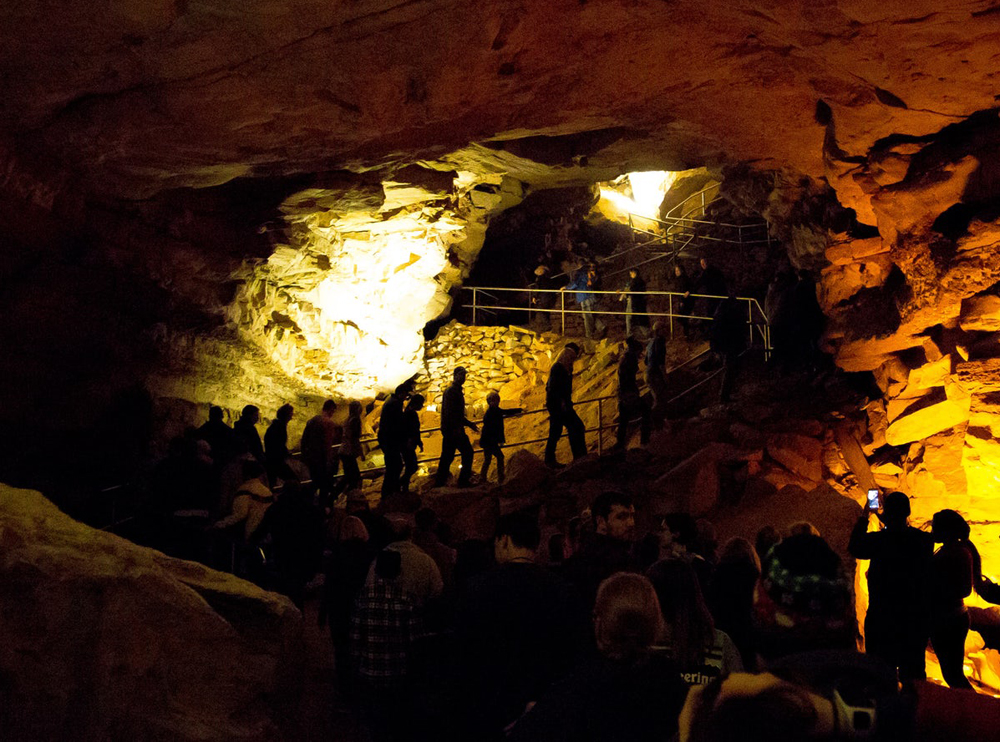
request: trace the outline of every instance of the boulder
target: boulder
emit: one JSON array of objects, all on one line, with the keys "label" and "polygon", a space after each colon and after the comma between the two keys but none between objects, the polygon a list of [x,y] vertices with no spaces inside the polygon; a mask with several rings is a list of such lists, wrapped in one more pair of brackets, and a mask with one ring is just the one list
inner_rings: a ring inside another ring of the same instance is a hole
[{"label": "boulder", "polygon": [[990,294],[986,295],[973,296],[963,300],[961,305],[960,326],[964,331],[1000,331],[1000,296]]},{"label": "boulder", "polygon": [[822,478],[822,443],[816,439],[801,435],[786,433],[781,433],[769,437],[766,449],[769,456],[790,471],[810,481],[819,482]]},{"label": "boulder", "polygon": [[660,512],[669,512],[673,510],[682,510],[695,515],[702,515],[717,505],[720,493],[720,464],[733,458],[734,450],[730,445],[721,443],[710,443],[701,450],[679,464],[655,481],[653,487],[658,494],[657,498],[661,507]]},{"label": "boulder", "polygon": [[1000,357],[959,363],[956,368],[956,379],[963,388],[970,393],[977,394],[1000,392]]},{"label": "boulder", "polygon": [[552,471],[547,468],[540,458],[526,449],[517,449],[509,458],[506,464],[506,481],[503,488],[505,497],[510,498],[524,497],[541,488],[552,477]]},{"label": "boulder", "polygon": [[296,708],[302,657],[301,615],[286,598],[198,564],[175,559],[73,521],[39,493],[0,486],[0,629],[4,638],[0,658],[0,708],[5,709],[3,736],[7,739],[271,740],[282,737],[279,721]]},{"label": "boulder", "polygon": [[891,422],[886,431],[886,442],[891,445],[901,445],[929,437],[965,422],[969,419],[969,401],[946,399],[926,406],[914,405],[919,408],[911,412],[909,407],[905,413]]}]

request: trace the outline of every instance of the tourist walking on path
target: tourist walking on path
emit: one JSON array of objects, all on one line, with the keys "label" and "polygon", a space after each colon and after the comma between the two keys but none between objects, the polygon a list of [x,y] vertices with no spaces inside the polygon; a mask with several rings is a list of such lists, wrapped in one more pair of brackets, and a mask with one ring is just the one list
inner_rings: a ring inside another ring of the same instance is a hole
[{"label": "tourist walking on path", "polygon": [[500,407],[500,395],[494,391],[487,395],[488,408],[482,420],[482,432],[480,444],[484,453],[484,460],[480,476],[482,481],[486,483],[491,461],[495,457],[497,464],[497,484],[502,484],[505,477],[505,459],[501,448],[505,443],[504,421],[506,417],[515,416],[522,412],[523,408],[514,408],[504,409]]},{"label": "tourist walking on path", "polygon": [[634,327],[649,327],[649,318],[647,311],[646,283],[635,267],[629,270],[629,278],[619,299],[625,302],[626,313],[625,317],[626,329],[626,337],[632,337]]},{"label": "tourist walking on path", "polygon": [[596,328],[598,335],[603,329],[603,324],[598,320],[595,325],[594,309],[597,303],[597,294],[592,293],[599,289],[599,280],[595,264],[591,262],[583,269],[576,271],[570,284],[563,289],[575,291],[575,297],[582,311],[585,331],[585,335],[588,339],[592,337]]},{"label": "tourist walking on path", "polygon": [[661,428],[666,414],[667,394],[667,389],[664,366],[666,359],[666,340],[662,322],[658,321],[653,325],[651,338],[647,345],[645,355],[645,379],[653,398],[652,419],[657,428]]},{"label": "tourist walking on path", "polygon": [[308,468],[313,483],[318,489],[321,501],[325,501],[332,491],[332,480],[339,468],[338,462],[334,455],[333,446],[338,436],[338,425],[333,419],[337,406],[335,400],[329,399],[323,403],[321,414],[312,417],[305,426],[300,443],[301,458]]},{"label": "tourist walking on path", "polygon": [[404,443],[403,452],[404,470],[401,481],[401,491],[405,494],[409,492],[409,482],[419,467],[417,452],[418,447],[421,452],[425,449],[421,439],[421,427],[419,412],[423,408],[425,400],[424,395],[416,394],[411,397],[403,414]]},{"label": "tourist walking on path", "polygon": [[637,418],[641,419],[641,442],[644,446],[649,440],[651,424],[651,415],[648,406],[640,393],[637,378],[639,366],[639,356],[643,346],[634,337],[628,337],[625,342],[626,348],[618,365],[618,413],[619,417],[616,448],[624,449],[627,442],[628,428],[631,421]]},{"label": "tourist walking on path", "polygon": [[266,430],[264,437],[266,463],[268,476],[272,485],[280,479],[287,480],[295,476],[287,464],[290,455],[287,444],[288,438],[287,426],[294,414],[294,407],[290,404],[284,404],[277,411],[274,419]]},{"label": "tourist walking on path", "polygon": [[459,366],[453,371],[453,382],[443,393],[441,416],[442,450],[435,481],[436,486],[443,486],[450,478],[450,468],[455,456],[456,450],[461,453],[461,470],[457,482],[458,487],[470,486],[471,482],[473,459],[473,447],[465,431],[466,427],[478,432],[478,426],[466,418],[463,386],[466,379],[466,368]]},{"label": "tourist walking on path", "polygon": [[263,467],[266,463],[262,442],[256,426],[260,419],[260,412],[258,407],[254,405],[246,405],[241,412],[241,416],[235,423],[233,428],[236,440],[241,449],[241,453],[248,453]]},{"label": "tourist walking on path", "polygon": [[403,468],[403,448],[405,437],[405,431],[403,425],[403,411],[404,403],[413,388],[409,382],[399,385],[383,405],[379,423],[377,439],[384,456],[385,468],[381,493],[383,499],[398,492]]},{"label": "tourist walking on path", "polygon": [[349,415],[343,429],[343,438],[340,448],[340,459],[343,464],[345,482],[343,490],[351,490],[359,486],[361,482],[360,470],[358,461],[364,454],[361,443],[362,427],[362,415],[363,407],[361,401],[353,400],[349,403]]},{"label": "tourist walking on path", "polygon": [[549,413],[549,434],[545,451],[545,463],[552,468],[562,468],[556,459],[556,448],[564,427],[566,428],[574,460],[586,456],[585,426],[573,408],[572,393],[572,383],[573,365],[581,352],[579,346],[572,342],[567,345],[551,368],[546,387],[546,407]]}]

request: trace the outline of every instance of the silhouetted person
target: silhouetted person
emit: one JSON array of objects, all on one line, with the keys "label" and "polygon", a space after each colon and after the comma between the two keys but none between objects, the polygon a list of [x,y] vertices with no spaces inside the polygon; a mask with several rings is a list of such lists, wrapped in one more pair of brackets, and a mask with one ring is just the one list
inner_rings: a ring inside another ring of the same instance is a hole
[{"label": "silhouetted person", "polygon": [[780,532],[772,525],[767,525],[759,529],[755,537],[754,547],[760,562],[763,564],[771,549],[779,543],[782,539]]},{"label": "silhouetted person", "polygon": [[217,466],[223,466],[235,455],[236,444],[234,430],[223,421],[224,413],[223,408],[212,405],[209,411],[209,420],[198,429],[198,436],[210,444],[212,457]]},{"label": "silhouetted person", "polygon": [[266,462],[269,479],[273,483],[279,479],[286,480],[294,476],[287,463],[290,454],[287,446],[288,434],[287,427],[294,414],[294,410],[292,404],[285,404],[277,410],[275,418],[268,427],[264,437],[265,453]]},{"label": "silhouetted person", "polygon": [[522,714],[528,702],[539,699],[551,684],[569,671],[585,640],[583,613],[569,584],[535,561],[541,535],[536,516],[524,511],[502,516],[498,522],[494,544],[497,566],[470,581],[456,621],[459,654],[463,668],[464,686],[468,694],[465,709],[470,712],[469,739],[486,740],[503,738],[503,729]]},{"label": "silhouetted person", "polygon": [[595,328],[599,334],[603,328],[599,320],[595,323],[594,313],[597,303],[598,295],[592,292],[599,290],[599,281],[595,264],[589,262],[584,268],[575,272],[570,283],[563,289],[574,291],[576,300],[582,311],[585,333],[585,337],[590,338],[594,335]]},{"label": "silhouetted person", "polygon": [[971,621],[963,599],[972,593],[981,573],[981,566],[978,552],[969,540],[970,529],[964,518],[954,510],[947,509],[935,513],[932,520],[932,534],[934,541],[942,544],[930,560],[928,586],[928,600],[930,620],[930,642],[939,661],[944,679],[950,688],[972,689],[964,673],[965,641]]},{"label": "silhouetted person", "polygon": [[348,516],[342,521],[327,564],[323,597],[321,601],[319,617],[320,627],[328,621],[335,654],[335,668],[341,691],[349,695],[353,674],[350,654],[348,650],[349,642],[351,610],[365,582],[372,562],[379,550],[370,543],[368,530],[360,519],[354,516]]},{"label": "silhouetted person", "polygon": [[349,404],[349,414],[343,428],[343,438],[340,448],[339,455],[344,471],[344,490],[351,490],[360,486],[361,478],[358,460],[363,457],[364,453],[361,442],[362,432],[362,418],[363,406],[360,401],[352,400]]},{"label": "silhouetted person", "polygon": [[248,453],[262,466],[266,468],[266,462],[262,442],[256,426],[260,419],[259,408],[253,405],[246,405],[241,412],[241,416],[232,427],[238,444],[242,452]]},{"label": "silhouetted person", "polygon": [[649,441],[651,425],[651,412],[640,394],[637,377],[639,366],[639,356],[642,351],[642,344],[631,336],[625,340],[626,349],[619,362],[618,371],[618,424],[616,448],[624,449],[627,443],[629,423],[638,417],[641,421],[640,439],[643,446]]},{"label": "silhouetted person", "polygon": [[213,505],[215,482],[213,464],[199,456],[197,449],[198,442],[187,436],[177,436],[169,442],[167,457],[156,464],[151,476],[152,506],[158,517],[167,519],[177,510],[210,510]]},{"label": "silhouetted person", "polygon": [[699,302],[703,308],[705,316],[713,317],[722,299],[728,295],[727,283],[721,270],[709,263],[705,257],[699,259],[700,271],[695,284],[695,289],[693,293],[712,296],[717,298],[701,298]]},{"label": "silhouetted person", "polygon": [[678,261],[673,268],[673,276],[670,283],[670,291],[682,295],[671,299],[671,305],[674,312],[683,316],[679,317],[678,321],[685,335],[690,325],[690,315],[693,314],[694,300],[691,296],[692,282],[682,265]]},{"label": "silhouetted person", "polygon": [[383,499],[399,491],[401,474],[403,470],[403,451],[406,433],[403,421],[404,404],[411,391],[411,386],[407,381],[398,386],[383,405],[380,417],[377,438],[384,457],[385,469],[381,491]]},{"label": "silhouetted person", "polygon": [[708,600],[710,609],[717,628],[729,635],[739,651],[745,668],[752,670],[756,668],[756,646],[753,627],[753,597],[761,572],[760,562],[752,544],[744,538],[732,538],[724,545],[712,578]]},{"label": "silhouetted person", "polygon": [[730,401],[735,380],[739,372],[740,358],[746,347],[747,339],[747,324],[743,305],[732,293],[718,306],[711,329],[710,347],[724,366],[720,398],[722,402]]},{"label": "silhouetted person", "polygon": [[823,332],[826,320],[817,300],[815,283],[807,271],[802,270],[796,283],[791,290],[789,332],[791,345],[797,361],[807,369],[813,368],[819,357],[819,340]]},{"label": "silhouetted person", "polygon": [[466,427],[478,432],[478,426],[466,418],[465,411],[465,402],[463,388],[466,377],[466,369],[460,366],[453,371],[453,383],[443,392],[441,414],[442,449],[435,480],[437,486],[445,485],[450,476],[450,468],[455,456],[456,449],[461,453],[461,469],[456,485],[462,487],[471,484],[473,457],[473,447],[465,431]]},{"label": "silhouetted person", "polygon": [[414,515],[415,525],[412,537],[412,542],[430,556],[438,567],[443,581],[446,587],[452,584],[453,577],[457,554],[455,550],[442,541],[438,533],[443,526],[433,509],[426,507],[422,507]]},{"label": "silhouetted person", "polygon": [[787,369],[791,365],[793,350],[792,326],[794,315],[792,294],[796,283],[794,276],[790,271],[780,270],[769,283],[763,308],[769,324],[771,344],[773,349],[772,362],[783,369]]},{"label": "silhouetted person", "polygon": [[270,534],[275,563],[279,581],[278,590],[290,598],[300,611],[304,609],[305,585],[320,571],[323,548],[323,520],[318,510],[313,506],[307,489],[300,486],[297,481],[287,481],[280,497],[267,509],[260,529],[262,534]]},{"label": "silhouetted person", "polygon": [[649,327],[649,317],[647,311],[646,283],[635,267],[629,270],[629,279],[623,289],[620,299],[625,302],[625,310],[626,336],[632,336],[634,327]]},{"label": "silhouetted person", "polygon": [[639,570],[635,539],[635,509],[631,497],[621,492],[605,491],[597,496],[591,506],[591,515],[594,532],[567,562],[564,574],[576,587],[586,607],[591,607],[598,587],[603,580],[616,572]]},{"label": "silhouetted person", "polygon": [[500,395],[496,392],[490,392],[487,396],[488,409],[484,415],[482,422],[481,446],[484,454],[484,460],[480,475],[483,482],[487,481],[491,460],[495,457],[497,464],[497,484],[503,484],[505,477],[505,460],[502,447],[505,443],[504,421],[506,417],[518,415],[522,412],[522,408],[513,408],[505,409],[500,407]]},{"label": "silhouetted person", "polygon": [[508,738],[512,742],[659,742],[676,738],[678,719],[688,691],[674,664],[658,646],[664,624],[656,594],[648,578],[638,574],[614,574],[600,585],[593,612],[593,629],[599,655],[586,660],[566,681],[557,685],[517,722]]},{"label": "silhouetted person", "polygon": [[580,353],[579,345],[571,342],[567,344],[551,368],[546,386],[546,407],[549,414],[549,433],[545,451],[545,464],[555,469],[561,467],[556,458],[556,448],[565,426],[574,460],[581,458],[587,454],[584,424],[573,408],[572,393],[573,365]]},{"label": "silhouetted person", "polygon": [[425,449],[421,439],[421,427],[419,412],[423,408],[425,399],[421,394],[414,394],[409,400],[403,414],[404,441],[403,450],[404,471],[400,483],[402,493],[409,493],[409,484],[413,475],[417,472],[419,466],[417,453],[418,447],[421,452]]},{"label": "silhouetted person", "polygon": [[858,520],[852,532],[848,549],[853,558],[870,560],[867,576],[869,592],[869,606],[865,621],[865,652],[879,657],[897,671],[901,681],[925,679],[925,650],[928,639],[927,614],[923,592],[927,583],[928,570],[934,547],[932,535],[908,525],[910,506],[908,497],[900,492],[890,492],[885,498],[882,513],[876,513],[884,526],[882,530],[868,533],[871,511],[866,511]]},{"label": "silhouetted person", "polygon": [[665,645],[688,686],[704,685],[717,677],[744,670],[738,649],[726,633],[716,628],[703,596],[698,578],[691,564],[681,559],[663,559],[648,569],[646,574],[656,589],[665,623]]},{"label": "silhouetted person", "polygon": [[301,458],[308,468],[314,486],[319,490],[321,499],[325,501],[332,491],[332,481],[339,467],[333,447],[338,433],[338,426],[333,419],[337,406],[334,400],[328,399],[323,404],[321,413],[311,418],[304,428],[300,444]]},{"label": "silhouetted person", "polygon": [[651,412],[654,425],[658,428],[662,426],[666,414],[667,396],[667,387],[664,367],[666,359],[666,342],[665,332],[662,322],[658,321],[653,324],[652,331],[652,336],[647,344],[645,354],[645,379],[653,399],[653,403]]}]

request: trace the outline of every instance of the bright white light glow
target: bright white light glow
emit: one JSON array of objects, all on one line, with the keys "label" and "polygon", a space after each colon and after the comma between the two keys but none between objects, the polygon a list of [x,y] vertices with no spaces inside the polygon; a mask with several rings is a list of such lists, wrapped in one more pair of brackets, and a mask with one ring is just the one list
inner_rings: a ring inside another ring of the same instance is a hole
[{"label": "bright white light glow", "polygon": [[612,183],[601,185],[601,198],[604,203],[600,205],[602,211],[616,213],[627,218],[628,213],[649,218],[658,218],[659,209],[664,197],[676,179],[678,173],[669,171],[647,171],[630,173]]}]

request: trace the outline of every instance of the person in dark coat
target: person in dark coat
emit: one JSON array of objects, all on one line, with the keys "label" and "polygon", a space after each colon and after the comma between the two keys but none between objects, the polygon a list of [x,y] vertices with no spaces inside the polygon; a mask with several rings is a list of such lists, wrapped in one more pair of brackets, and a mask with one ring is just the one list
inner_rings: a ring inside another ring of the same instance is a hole
[{"label": "person in dark coat", "polygon": [[639,365],[639,355],[642,350],[642,344],[629,336],[625,341],[626,349],[618,365],[618,413],[619,417],[616,447],[622,449],[626,446],[629,423],[637,417],[641,419],[641,442],[644,446],[649,441],[651,425],[651,412],[640,394],[637,377]]},{"label": "person in dark coat", "polygon": [[419,411],[423,408],[425,399],[423,395],[415,394],[410,399],[403,413],[404,443],[403,450],[404,471],[400,483],[402,493],[408,493],[410,480],[419,468],[417,453],[418,447],[421,452],[425,449],[421,439],[421,425],[419,415]]},{"label": "person in dark coat", "polygon": [[652,336],[647,344],[645,354],[645,379],[653,398],[653,402],[651,414],[653,423],[658,428],[662,427],[665,416],[668,399],[668,391],[665,373],[665,368],[667,343],[663,325],[661,321],[653,323]]},{"label": "person in dark coat", "polygon": [[761,574],[761,565],[753,545],[744,538],[731,538],[723,547],[718,564],[713,574],[708,595],[709,605],[716,628],[728,635],[739,650],[744,666],[749,672],[756,668],[756,649],[753,626],[753,608],[754,592]]},{"label": "person in dark coat", "polygon": [[942,545],[931,558],[928,574],[928,602],[930,618],[930,642],[939,661],[944,679],[950,688],[973,689],[964,673],[965,640],[970,626],[969,613],[964,601],[981,580],[981,564],[978,552],[969,539],[970,530],[967,522],[956,511],[948,509],[935,513],[932,520],[932,537]]},{"label": "person in dark coat", "polygon": [[506,417],[515,416],[522,412],[523,408],[512,408],[504,409],[500,407],[500,395],[496,392],[491,392],[487,397],[488,408],[482,420],[482,432],[480,444],[484,454],[484,460],[480,476],[482,482],[486,482],[491,460],[495,457],[497,464],[497,484],[502,484],[505,477],[504,471],[505,461],[502,447],[505,443],[504,421]]},{"label": "person in dark coat", "polygon": [[273,485],[278,479],[287,480],[295,477],[286,463],[290,455],[287,444],[288,434],[287,427],[294,414],[294,407],[290,404],[284,404],[277,410],[275,418],[268,427],[264,437],[265,455],[269,479]]},{"label": "person in dark coat", "polygon": [[603,580],[617,572],[636,572],[640,567],[635,540],[635,509],[631,497],[621,492],[607,491],[597,496],[591,506],[591,515],[594,531],[566,563],[564,575],[577,589],[586,608],[592,607],[598,587]]},{"label": "person in dark coat", "polygon": [[545,450],[545,464],[553,468],[562,468],[556,459],[556,448],[564,427],[566,428],[574,460],[581,458],[587,454],[584,424],[573,408],[572,393],[572,383],[573,365],[580,353],[579,345],[571,342],[567,345],[551,368],[546,387],[546,407],[549,413],[549,434]]},{"label": "person in dark coat", "polygon": [[727,282],[721,270],[709,263],[707,259],[701,258],[699,262],[700,272],[695,282],[694,293],[708,296],[713,298],[700,297],[695,304],[699,314],[710,317],[714,317],[724,297],[728,296]]},{"label": "person in dark coat", "polygon": [[381,548],[370,540],[368,530],[360,519],[354,516],[347,516],[342,522],[327,565],[323,596],[320,604],[319,623],[321,627],[328,623],[334,648],[336,673],[341,692],[350,695],[353,674],[349,649],[350,619],[353,605],[365,582],[372,562]]},{"label": "person in dark coat", "polygon": [[197,434],[199,438],[208,442],[211,448],[211,456],[217,467],[222,468],[235,454],[236,444],[234,430],[223,421],[224,412],[221,407],[211,405],[209,411],[209,420],[198,429]]},{"label": "person in dark coat", "polygon": [[300,442],[301,458],[308,468],[313,485],[317,488],[322,500],[328,498],[332,491],[332,481],[339,468],[338,461],[332,449],[338,433],[338,426],[333,419],[338,404],[332,399],[328,399],[324,403],[320,414],[311,418],[305,425]]},{"label": "person in dark coat", "polygon": [[644,280],[636,268],[629,269],[629,280],[626,284],[619,299],[624,301],[626,306],[625,320],[626,324],[626,336],[632,336],[634,327],[649,327],[649,317],[647,313],[647,298],[644,293],[647,289]]},{"label": "person in dark coat", "polygon": [[710,346],[714,353],[721,359],[724,366],[722,387],[720,398],[722,402],[730,401],[732,389],[739,370],[738,365],[740,357],[746,347],[747,339],[747,326],[745,313],[740,301],[732,293],[718,306],[711,329]]},{"label": "person in dark coat", "polygon": [[641,574],[619,574],[610,577],[600,585],[593,614],[594,632],[599,655],[586,661],[565,681],[557,685],[517,722],[507,739],[513,742],[658,742],[675,738],[680,714],[688,689],[672,660],[655,646],[663,632],[664,624],[655,590],[649,580]]},{"label": "person in dark coat", "polygon": [[474,450],[464,429],[469,428],[478,433],[478,426],[467,419],[465,412],[465,402],[463,387],[466,377],[466,368],[459,366],[453,371],[453,382],[444,392],[442,400],[441,419],[442,449],[434,485],[441,486],[447,482],[450,476],[450,468],[455,456],[456,450],[461,453],[461,470],[456,485],[462,487],[471,485]]},{"label": "person in dark coat", "polygon": [[692,282],[681,263],[674,263],[673,275],[670,285],[670,291],[682,295],[674,298],[671,302],[674,312],[681,315],[677,321],[686,335],[690,324],[690,319],[689,315],[693,314],[695,301],[691,296]]},{"label": "person in dark coat", "polygon": [[305,587],[321,568],[323,545],[323,520],[318,510],[312,504],[307,490],[301,487],[297,481],[287,481],[280,496],[266,512],[259,530],[261,536],[267,534],[271,536],[275,563],[279,581],[278,590],[290,598],[300,611],[304,609]]},{"label": "person in dark coat", "polygon": [[536,554],[541,538],[536,516],[522,510],[501,517],[497,525],[494,546],[497,566],[470,581],[458,611],[456,622],[457,647],[462,667],[463,686],[468,694],[464,707],[470,712],[468,738],[479,740],[503,739],[503,729],[520,716],[529,702],[538,700],[551,685],[569,672],[576,658],[586,646],[587,634],[583,611],[570,585],[548,569],[536,563]]},{"label": "person in dark coat", "polygon": [[932,535],[908,525],[910,506],[908,497],[902,492],[892,492],[885,496],[882,513],[875,513],[885,528],[869,533],[868,528],[872,511],[868,510],[859,518],[851,534],[848,550],[854,558],[870,560],[867,576],[869,595],[869,605],[865,620],[865,652],[877,656],[897,670],[901,681],[926,679],[925,652],[929,634],[923,591],[925,587],[934,546]]},{"label": "person in dark coat", "polygon": [[382,408],[377,435],[377,439],[384,456],[385,468],[381,493],[383,499],[398,492],[400,488],[400,481],[404,466],[403,455],[406,433],[403,421],[404,404],[412,389],[412,385],[408,381],[398,386],[386,401]]},{"label": "person in dark coat", "polygon": [[253,405],[246,405],[241,412],[241,417],[235,423],[233,428],[237,443],[244,453],[248,453],[262,466],[266,465],[263,445],[256,426],[260,419],[260,413],[259,408]]}]

